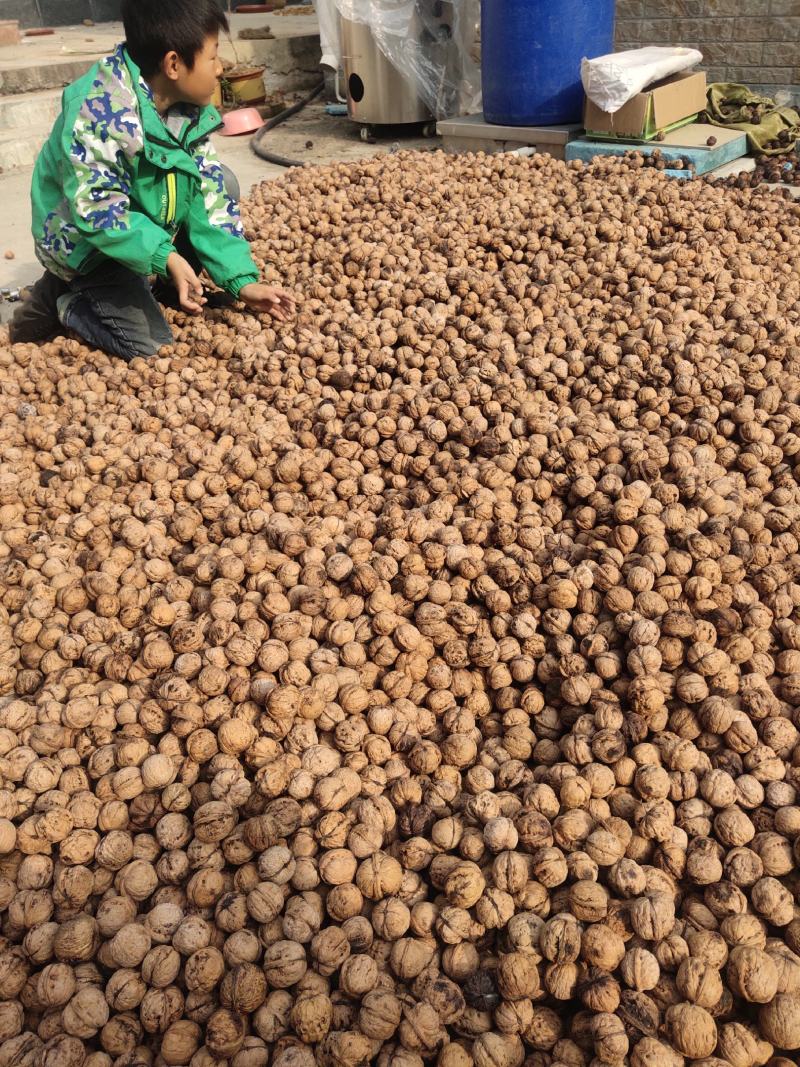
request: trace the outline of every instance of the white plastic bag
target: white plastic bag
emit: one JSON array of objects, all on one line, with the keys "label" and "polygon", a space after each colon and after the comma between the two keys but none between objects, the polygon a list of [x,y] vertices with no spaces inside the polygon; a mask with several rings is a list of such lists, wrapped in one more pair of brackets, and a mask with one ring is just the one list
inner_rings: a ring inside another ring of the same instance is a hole
[{"label": "white plastic bag", "polygon": [[669,76],[694,66],[704,59],[699,50],[682,47],[646,47],[607,55],[588,60],[584,58],[581,65],[581,77],[587,97],[604,112],[613,114],[632,98],[648,86]]}]

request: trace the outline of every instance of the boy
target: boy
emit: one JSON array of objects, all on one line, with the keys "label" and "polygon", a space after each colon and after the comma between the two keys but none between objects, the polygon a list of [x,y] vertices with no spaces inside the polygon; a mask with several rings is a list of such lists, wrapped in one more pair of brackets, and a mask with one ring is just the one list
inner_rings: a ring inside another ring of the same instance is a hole
[{"label": "boy", "polygon": [[218,112],[209,105],[222,69],[217,54],[219,31],[228,29],[227,18],[215,0],[125,0],[122,6],[126,43],[64,91],[61,115],[37,161],[32,184],[33,227],[37,256],[47,270],[11,322],[11,341],[43,341],[62,326],[73,330],[89,343],[124,359],[154,354],[173,337],[147,280],[155,274],[158,299],[196,315],[208,301],[197,274],[204,268],[224,293],[211,294],[211,301],[239,299],[250,308],[282,320],[294,310],[294,298],[282,290],[259,283],[259,273],[242,232],[237,205],[225,186],[225,176],[210,143],[209,134],[221,125]]}]

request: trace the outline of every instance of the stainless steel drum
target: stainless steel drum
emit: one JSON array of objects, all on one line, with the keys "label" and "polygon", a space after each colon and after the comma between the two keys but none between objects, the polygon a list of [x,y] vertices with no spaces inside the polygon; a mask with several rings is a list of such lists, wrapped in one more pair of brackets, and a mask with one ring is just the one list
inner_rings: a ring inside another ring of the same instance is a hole
[{"label": "stainless steel drum", "polygon": [[421,99],[414,81],[397,70],[381,51],[369,26],[341,18],[342,59],[344,68],[349,117],[362,125],[395,125],[428,122],[434,117]]}]

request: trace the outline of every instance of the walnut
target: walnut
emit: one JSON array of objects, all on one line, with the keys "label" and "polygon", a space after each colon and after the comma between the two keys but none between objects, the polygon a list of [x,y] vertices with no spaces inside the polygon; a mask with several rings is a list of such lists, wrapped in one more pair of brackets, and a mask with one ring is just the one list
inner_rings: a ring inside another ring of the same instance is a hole
[{"label": "walnut", "polygon": [[303,975],[307,968],[307,960],[305,951],[302,945],[291,941],[280,940],[268,946],[264,953],[263,966],[265,976],[270,986],[277,988],[286,988],[295,984]]},{"label": "walnut", "polygon": [[107,1023],[109,1016],[109,1008],[105,998],[100,990],[89,986],[78,989],[66,1005],[62,1013],[62,1023],[67,1033],[75,1037],[87,1039],[95,1035]]},{"label": "walnut", "polygon": [[669,1006],[666,1012],[665,1019],[666,1032],[672,1045],[685,1055],[697,1059],[701,1059],[712,1054],[717,1042],[717,1030],[712,1016],[700,1006],[686,1003]]},{"label": "walnut", "polygon": [[761,1035],[778,1048],[785,1050],[797,1050],[800,1046],[800,998],[795,994],[783,993],[775,996],[773,1000],[763,1006],[759,1011],[758,1022]]},{"label": "walnut", "polygon": [[402,1016],[402,1004],[392,993],[376,990],[366,993],[362,1000],[358,1018],[359,1026],[363,1033],[373,1040],[388,1041],[395,1035]]},{"label": "walnut", "polygon": [[534,956],[521,952],[516,952],[502,956],[499,962],[497,970],[497,983],[499,991],[504,998],[510,1000],[517,1000],[533,996],[539,990],[539,976]]},{"label": "walnut", "polygon": [[226,974],[220,986],[219,993],[222,1005],[244,1015],[252,1013],[265,1002],[267,991],[267,982],[264,971],[254,964],[244,963],[235,966]]},{"label": "walnut", "polygon": [[230,1009],[220,1008],[211,1015],[206,1025],[205,1042],[212,1055],[219,1059],[231,1057],[242,1047],[246,1034],[246,1024],[244,1018]]},{"label": "walnut", "polygon": [[301,995],[295,1000],[291,1010],[290,1019],[292,1027],[299,1037],[304,1041],[310,1044],[321,1042],[332,1026],[333,1008],[330,998],[325,993],[308,993]]},{"label": "walnut", "polygon": [[766,1004],[773,999],[778,989],[778,971],[773,959],[764,951],[756,947],[736,946],[730,952],[726,969],[726,976],[732,992],[751,1003]]}]

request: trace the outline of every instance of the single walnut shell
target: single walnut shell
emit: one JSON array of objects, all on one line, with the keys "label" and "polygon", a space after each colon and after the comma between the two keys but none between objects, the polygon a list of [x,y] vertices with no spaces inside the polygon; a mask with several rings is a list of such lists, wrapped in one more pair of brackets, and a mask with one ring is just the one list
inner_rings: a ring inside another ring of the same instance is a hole
[{"label": "single walnut shell", "polygon": [[371,1054],[371,1043],[365,1036],[354,1031],[330,1031],[319,1047],[317,1058],[322,1067],[365,1067],[370,1062]]},{"label": "single walnut shell", "polygon": [[149,1033],[153,1034],[166,1032],[170,1025],[181,1017],[185,1008],[184,998],[180,990],[175,986],[170,986],[163,989],[149,989],[143,998],[140,1007],[140,1016],[143,1027]]},{"label": "single walnut shell", "polygon": [[473,1045],[472,1054],[475,1067],[521,1067],[525,1057],[524,1045],[518,1035],[503,1035],[489,1032],[478,1035]]},{"label": "single walnut shell", "polygon": [[91,959],[95,955],[99,942],[98,928],[96,920],[88,915],[79,915],[61,925],[55,936],[53,946],[54,954],[59,961],[66,963],[77,963]]},{"label": "single walnut shell", "polygon": [[393,1037],[399,1026],[402,1015],[402,1006],[400,1000],[390,993],[377,990],[365,994],[362,1000],[358,1018],[361,1031],[372,1040],[387,1041]]},{"label": "single walnut shell", "polygon": [[186,960],[184,971],[184,980],[186,984],[186,988],[192,991],[204,991],[209,992],[219,984],[225,971],[225,963],[223,955],[218,949],[212,947],[200,948]]},{"label": "single walnut shell", "polygon": [[659,941],[668,936],[672,932],[675,922],[675,911],[674,902],[671,897],[664,893],[657,892],[646,896],[640,897],[633,902],[630,909],[630,920],[631,926],[637,935],[647,941]]},{"label": "single walnut shell", "polygon": [[[676,975],[676,983],[678,991],[685,999],[710,1011],[719,1001],[723,991],[722,983],[718,971],[709,964],[700,959],[688,958],[681,962]],[[728,972],[730,975],[730,962]]]},{"label": "single walnut shell", "polygon": [[717,1042],[717,1030],[712,1016],[703,1008],[693,1004],[681,1003],[668,1007],[665,1017],[665,1029],[669,1040],[675,1049],[694,1059],[701,1059],[712,1054]]},{"label": "single walnut shell", "polygon": [[[583,934],[581,925],[571,915],[563,914],[555,916],[542,925],[539,937],[539,947],[545,959],[559,963],[573,962],[580,958]],[[602,938],[602,934],[595,934],[592,938]],[[602,951],[602,945],[598,945],[597,951]],[[594,951],[590,943],[590,951]]]},{"label": "single walnut shell", "polygon": [[367,955],[357,954],[349,957],[343,964],[340,972],[339,985],[349,996],[360,997],[375,988],[378,978],[378,968],[374,959]]},{"label": "single walnut shell", "polygon": [[750,898],[754,908],[773,926],[787,926],[794,917],[794,901],[792,895],[775,877],[764,877],[754,884],[750,893]]},{"label": "single walnut shell", "polygon": [[624,980],[631,988],[641,991],[646,991],[653,988],[657,984],[660,974],[660,969],[658,957],[644,948],[634,947],[626,952],[621,964],[621,973]]},{"label": "single walnut shell", "polygon": [[159,1052],[165,1063],[173,1067],[189,1062],[202,1043],[202,1030],[199,1024],[187,1019],[181,1019],[171,1024],[162,1035]]},{"label": "single walnut shell", "polygon": [[535,957],[520,951],[502,956],[497,967],[496,979],[498,990],[505,999],[512,1000],[520,1000],[533,995],[538,992],[540,983]]},{"label": "single walnut shell", "polygon": [[754,1027],[738,1022],[727,1022],[720,1026],[717,1052],[732,1064],[745,1063],[750,1065],[767,1063],[773,1051],[772,1046],[761,1038]]},{"label": "single walnut shell", "polygon": [[148,985],[158,988],[165,988],[175,982],[180,972],[181,964],[181,956],[169,945],[158,945],[149,951],[142,962],[141,969],[142,977]]},{"label": "single walnut shell", "polygon": [[800,1049],[800,995],[787,993],[776,995],[774,999],[759,1010],[758,1021],[761,1035],[778,1049],[792,1051]]},{"label": "single walnut shell", "polygon": [[216,1059],[226,1059],[236,1054],[243,1045],[246,1034],[246,1023],[243,1017],[229,1009],[220,1008],[211,1015],[206,1025],[205,1042],[209,1050]]},{"label": "single walnut shell", "polygon": [[125,969],[119,969],[111,976],[106,986],[106,998],[110,1006],[116,1011],[128,1011],[138,1007],[141,1003],[147,990],[147,986],[139,972]]},{"label": "single walnut shell", "polygon": [[613,1062],[622,1058],[628,1053],[629,1042],[623,1022],[615,1015],[607,1013],[598,1013],[592,1020],[592,1033],[596,1055],[603,1061]]},{"label": "single walnut shell", "polygon": [[44,967],[37,977],[36,982],[36,996],[44,1008],[52,1008],[61,1007],[67,1003],[75,993],[77,984],[75,973],[72,967],[64,963],[54,963]]},{"label": "single walnut shell", "polygon": [[306,971],[307,967],[306,953],[302,945],[292,941],[280,940],[267,947],[264,954],[263,965],[263,970],[269,985],[275,988],[287,988],[297,983]]},{"label": "single walnut shell", "polygon": [[778,970],[772,958],[764,951],[756,947],[737,946],[731,950],[726,969],[726,978],[733,994],[753,1003],[766,1004],[773,999],[778,989]]},{"label": "single walnut shell", "polygon": [[330,1029],[333,1015],[333,1008],[330,998],[324,993],[302,993],[293,1003],[290,1015],[291,1026],[300,1039],[309,1044],[313,1044],[321,1042]]},{"label": "single walnut shell", "polygon": [[630,1059],[631,1067],[685,1067],[685,1061],[682,1055],[674,1049],[654,1037],[647,1036],[640,1039],[631,1053]]},{"label": "single walnut shell", "polygon": [[152,940],[149,930],[142,924],[132,923],[124,926],[116,932],[109,945],[110,951],[115,963],[120,967],[135,968],[139,966],[150,948]]},{"label": "single walnut shell", "polygon": [[621,936],[609,926],[601,923],[597,923],[587,928],[584,932],[581,939],[581,956],[588,964],[609,972],[615,970],[620,964],[625,954],[625,945]]},{"label": "single walnut shell", "polygon": [[390,952],[390,960],[392,968],[399,977],[405,979],[415,978],[430,964],[435,952],[435,941],[412,938],[401,938],[392,944]]},{"label": "single walnut shell", "polygon": [[404,1006],[402,1019],[399,1030],[399,1037],[404,1047],[410,1051],[417,1051],[428,1056],[439,1051],[447,1039],[447,1033],[438,1014],[430,1004],[422,1002]]},{"label": "single walnut shell", "polygon": [[267,992],[267,981],[263,970],[253,964],[243,963],[232,968],[225,976],[221,984],[219,994],[222,1005],[242,1014],[251,1014],[265,1001]]},{"label": "single walnut shell", "polygon": [[75,1037],[86,1039],[93,1037],[106,1023],[109,1017],[109,1008],[105,998],[100,990],[90,986],[86,986],[78,990],[65,1007],[62,1013],[62,1023],[67,1033]]}]

